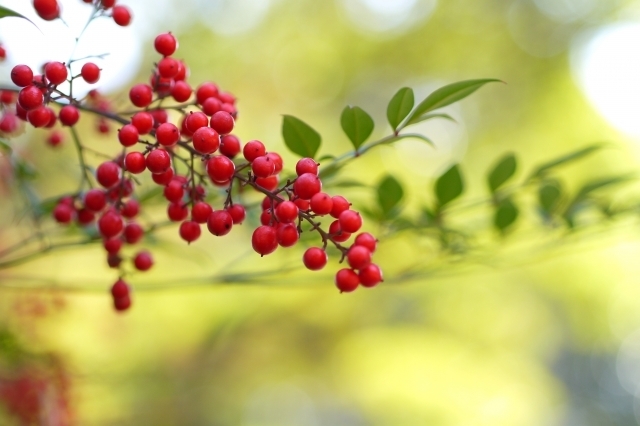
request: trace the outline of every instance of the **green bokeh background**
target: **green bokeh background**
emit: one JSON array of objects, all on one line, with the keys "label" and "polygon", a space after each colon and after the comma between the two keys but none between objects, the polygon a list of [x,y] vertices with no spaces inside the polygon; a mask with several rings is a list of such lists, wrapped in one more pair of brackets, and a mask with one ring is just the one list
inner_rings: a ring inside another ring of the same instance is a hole
[{"label": "green bokeh background", "polygon": [[[519,225],[505,240],[489,234],[478,256],[440,256],[434,244],[411,233],[390,234],[370,220],[365,228],[382,236],[376,257],[388,280],[376,288],[339,295],[330,274],[339,267],[334,256],[325,272],[313,273],[299,269],[301,249],[282,250],[261,259],[249,249],[250,225],[244,225],[222,239],[205,236],[188,248],[170,227],[143,244],[153,251],[157,263],[150,273],[130,276],[134,289],[134,308],[122,315],[114,313],[107,291],[117,274],[105,266],[101,247],[91,247],[49,254],[20,267],[0,271],[0,319],[24,350],[37,356],[56,354],[71,380],[70,405],[78,425],[395,425],[634,425],[636,399],[620,383],[619,346],[640,326],[638,235],[634,220],[598,226],[597,232],[573,237],[535,225]],[[572,189],[591,178],[638,168],[638,145],[605,122],[586,99],[571,74],[568,45],[576,34],[633,16],[637,1],[601,1],[588,16],[569,22],[549,18],[530,0],[442,0],[429,17],[402,31],[368,32],[357,28],[338,1],[282,0],[273,3],[265,19],[249,31],[227,36],[210,31],[209,18],[190,18],[203,4],[171,2],[182,23],[175,32],[180,41],[179,56],[190,65],[192,85],[211,79],[237,96],[240,113],[236,131],[242,140],[260,139],[283,156],[290,170],[296,158],[287,152],[280,135],[281,114],[293,114],[311,124],[324,136],[321,154],[346,152],[350,146],[340,129],[338,117],[345,104],[362,105],[376,120],[375,136],[386,136],[385,104],[400,86],[412,86],[421,97],[441,84],[472,78],[499,78],[508,84],[491,84],[449,110],[459,123],[433,123],[420,128],[437,143],[435,149],[414,140],[376,149],[351,164],[342,176],[370,184],[391,173],[405,186],[404,211],[409,217],[432,200],[433,179],[453,162],[461,161],[465,176],[467,201],[486,194],[485,172],[505,152],[515,152],[520,162],[518,179],[542,161],[593,142],[610,141],[612,146],[560,173]],[[43,132],[33,131],[27,134],[30,156],[47,178],[37,184],[43,197],[73,190],[77,177],[71,143],[56,152],[42,148]],[[11,242],[27,232],[28,220],[18,222],[11,209],[21,202],[19,196],[4,193],[1,209],[4,239]],[[343,192],[358,206],[371,206],[376,198],[369,188],[326,188],[333,193]],[[114,134],[86,141],[107,152],[119,151]],[[237,276],[234,282],[220,283],[220,273],[260,273],[258,283]],[[157,58],[149,39],[139,82]],[[399,278],[404,268],[423,263],[427,271],[415,277]],[[487,225],[478,215],[461,225],[473,230]],[[529,41],[529,52],[514,40],[514,32]],[[161,203],[156,203],[148,217],[163,217]],[[85,119],[80,130],[90,134],[94,123]],[[623,197],[633,197],[633,188],[622,191]],[[14,422],[6,412],[1,424]],[[548,34],[565,34],[559,42]],[[537,223],[532,211],[524,216]]]}]

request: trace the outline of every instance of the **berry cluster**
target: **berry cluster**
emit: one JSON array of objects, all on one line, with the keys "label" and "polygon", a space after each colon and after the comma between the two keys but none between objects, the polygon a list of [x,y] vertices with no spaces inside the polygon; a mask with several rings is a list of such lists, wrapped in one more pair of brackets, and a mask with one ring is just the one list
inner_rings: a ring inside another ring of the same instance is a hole
[{"label": "berry cluster", "polygon": [[[152,70],[149,83],[135,84],[129,91],[129,100],[138,109],[120,114],[113,112],[111,104],[93,89],[85,99],[77,100],[57,87],[67,80],[72,87],[74,79],[81,78],[92,84],[99,81],[100,69],[91,62],[84,64],[79,75],[69,77],[71,69],[66,63],[52,62],[45,64],[43,75],[35,75],[27,65],[17,65],[11,72],[12,81],[21,88],[15,102],[15,116],[36,127],[52,127],[57,122],[72,128],[79,122],[81,110],[99,116],[98,131],[109,132],[109,121],[119,124],[117,138],[123,150],[119,156],[99,164],[92,178],[87,177],[82,151],[80,155],[84,175],[81,191],[61,198],[52,212],[54,219],[61,224],[76,222],[83,227],[94,227],[102,239],[109,266],[120,270],[120,277],[111,289],[114,305],[119,312],[131,306],[130,287],[121,279],[125,274],[122,246],[138,244],[146,232],[136,220],[141,207],[133,196],[141,175],[146,174],[158,185],[162,186],[169,220],[179,223],[179,236],[189,244],[200,238],[203,224],[213,236],[222,237],[246,219],[245,206],[237,200],[248,186],[264,195],[260,224],[252,233],[252,247],[262,256],[272,253],[279,247],[290,247],[296,244],[304,231],[316,231],[321,239],[321,247],[311,247],[303,254],[303,263],[309,270],[321,270],[327,263],[327,245],[333,245],[350,267],[338,271],[334,282],[341,292],[353,292],[360,284],[370,288],[383,280],[380,268],[371,261],[377,240],[369,233],[360,233],[349,247],[341,245],[362,227],[362,217],[344,197],[323,193],[318,164],[311,158],[301,158],[296,165],[296,177],[279,183],[284,160],[277,152],[268,152],[262,141],[252,140],[242,146],[240,139],[232,134],[238,114],[235,97],[211,82],[202,83],[194,89],[187,81],[189,74],[186,63],[173,57],[179,44],[172,33],[162,33],[155,38],[154,47],[161,57]],[[56,0],[36,1],[34,5],[42,19],[58,18],[59,10]],[[146,272],[153,266],[153,258],[148,251],[140,251],[129,257],[135,269]],[[214,207],[209,201],[208,190],[212,185],[225,195],[223,203]],[[115,1],[90,1],[100,12],[111,8],[117,24]],[[53,147],[61,142],[62,135],[56,130],[47,138]],[[322,221],[325,215],[333,219],[325,230]],[[101,188],[91,187],[94,179]],[[57,114],[51,106],[59,107]]]},{"label": "berry cluster", "polygon": [[[126,6],[120,5],[116,5],[116,0],[81,0],[85,3],[93,4],[97,12],[103,13],[107,16],[111,16],[115,23],[121,26],[128,26],[131,20],[131,12]],[[47,21],[51,21],[59,18],[61,11],[58,0],[33,0],[33,5],[36,12],[40,18]]]}]

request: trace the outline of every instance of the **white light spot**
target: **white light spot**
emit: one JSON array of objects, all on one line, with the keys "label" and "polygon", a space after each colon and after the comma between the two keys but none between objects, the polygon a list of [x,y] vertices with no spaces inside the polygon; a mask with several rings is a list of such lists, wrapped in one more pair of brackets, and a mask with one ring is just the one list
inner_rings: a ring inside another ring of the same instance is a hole
[{"label": "white light spot", "polygon": [[344,4],[347,15],[357,26],[364,30],[374,32],[405,31],[415,24],[423,21],[428,18],[436,7],[437,0],[344,0]]}]

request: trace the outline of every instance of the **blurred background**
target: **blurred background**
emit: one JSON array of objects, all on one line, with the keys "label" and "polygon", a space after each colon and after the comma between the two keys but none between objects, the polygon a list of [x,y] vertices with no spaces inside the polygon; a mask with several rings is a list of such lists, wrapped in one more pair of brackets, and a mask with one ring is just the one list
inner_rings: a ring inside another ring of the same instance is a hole
[{"label": "blurred background", "polygon": [[[390,233],[370,220],[365,228],[381,236],[376,256],[387,281],[376,288],[340,295],[332,284],[337,258],[318,274],[302,270],[299,247],[259,258],[250,249],[250,225],[239,227],[222,240],[205,236],[187,248],[174,228],[163,230],[143,243],[153,251],[157,263],[149,273],[128,278],[134,289],[132,310],[123,314],[114,313],[108,291],[118,274],[107,267],[100,247],[60,251],[0,272],[0,423],[4,425],[244,425],[248,426],[519,425],[640,425],[640,262],[639,232],[635,218],[602,226],[590,234],[571,238],[545,228],[529,213],[531,225],[519,225],[505,238],[493,237],[477,257],[443,257],[434,246],[409,233]],[[503,153],[514,152],[520,161],[516,179],[523,179],[536,164],[595,142],[607,142],[607,149],[562,170],[561,177],[571,189],[601,175],[638,170],[640,158],[640,2],[632,0],[133,0],[121,1],[134,11],[131,27],[118,28],[108,19],[97,21],[84,35],[76,55],[111,52],[100,64],[105,73],[97,88],[122,103],[132,83],[146,80],[156,59],[151,41],[159,32],[172,31],[181,43],[176,55],[190,66],[192,86],[211,79],[238,97],[237,133],[242,140],[259,139],[283,156],[290,171],[296,158],[287,152],[280,135],[281,114],[295,114],[323,135],[321,154],[341,154],[351,148],[338,123],[344,104],[360,105],[376,119],[375,137],[386,136],[385,105],[400,86],[413,87],[419,99],[441,85],[471,78],[499,78],[508,84],[492,84],[445,110],[458,121],[427,122],[416,127],[435,142],[436,148],[412,139],[376,149],[344,169],[344,178],[371,185],[389,173],[405,186],[403,208],[408,217],[432,202],[433,180],[454,162],[462,163],[468,200],[486,194],[486,172]],[[7,50],[1,81],[8,82],[10,67],[21,62],[37,67],[47,60],[67,58],[91,8],[78,0],[61,0],[64,24],[39,20],[24,0],[1,2],[34,19],[42,32],[21,19],[2,19],[0,39]],[[35,188],[42,198],[76,189],[77,161],[71,142],[55,150],[44,145],[45,132],[29,129],[13,142],[41,171]],[[29,221],[19,214],[22,196],[2,185],[0,247],[29,234]],[[95,135],[93,121],[85,117],[80,124],[88,144],[110,154],[118,152],[116,137]],[[376,194],[364,186],[328,187],[332,194],[343,193],[359,207],[374,204]],[[620,201],[637,199],[638,187],[630,184],[620,192]],[[151,203],[149,217],[163,217],[161,203]],[[413,265],[427,266],[419,275],[402,274]],[[465,224],[471,229],[487,225],[476,219]],[[236,274],[223,283],[222,274]]]}]

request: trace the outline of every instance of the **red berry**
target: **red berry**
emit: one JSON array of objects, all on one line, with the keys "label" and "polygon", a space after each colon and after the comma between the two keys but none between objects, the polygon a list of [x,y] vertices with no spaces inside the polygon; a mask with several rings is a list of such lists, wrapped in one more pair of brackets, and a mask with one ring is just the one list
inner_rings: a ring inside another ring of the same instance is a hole
[{"label": "red berry", "polygon": [[202,154],[212,154],[219,148],[220,144],[220,138],[218,133],[214,129],[207,127],[201,127],[194,131],[192,138],[193,144],[195,150]]},{"label": "red berry", "polygon": [[177,222],[182,221],[187,218],[188,214],[188,210],[187,206],[179,202],[169,204],[167,211],[168,218],[172,221]]},{"label": "red berry", "polygon": [[340,223],[337,219],[330,224],[329,231],[329,233],[332,234],[332,239],[337,242],[343,242],[349,239],[351,235],[351,234],[340,229]]},{"label": "red berry", "polygon": [[27,119],[34,127],[39,128],[47,126],[49,124],[52,113],[49,107],[40,106],[27,112]]},{"label": "red berry", "polygon": [[220,134],[229,134],[233,130],[235,122],[232,116],[227,112],[223,111],[219,111],[214,113],[212,117],[211,116],[210,126]]},{"label": "red berry", "polygon": [[314,159],[306,157],[299,160],[296,165],[296,172],[298,176],[301,176],[302,174],[309,173],[317,175],[318,171],[318,165]]},{"label": "red berry", "polygon": [[252,246],[254,250],[262,256],[269,254],[275,251],[278,245],[276,230],[274,227],[262,225],[255,229],[252,235]]},{"label": "red berry", "polygon": [[165,171],[166,172],[151,175],[153,181],[157,184],[162,186],[166,185],[173,179],[174,175],[174,171],[171,167]]},{"label": "red berry", "polygon": [[94,212],[99,212],[103,210],[106,205],[106,196],[103,190],[95,188],[88,190],[84,197],[84,206],[88,209]]},{"label": "red berry", "polygon": [[284,201],[277,206],[275,210],[275,215],[279,222],[286,223],[290,223],[295,221],[298,217],[298,213],[299,209],[295,203],[291,201]]},{"label": "red berry", "polygon": [[130,292],[130,287],[121,279],[120,279],[111,287],[111,292],[112,296],[116,299],[124,297],[128,297]]},{"label": "red berry", "polygon": [[138,215],[140,206],[138,202],[134,199],[130,199],[124,203],[120,209],[121,216],[131,219]]},{"label": "red berry", "polygon": [[[51,133],[47,139],[47,142],[50,146],[55,147],[61,144],[63,140],[63,136],[61,132],[56,130]],[[0,124],[0,128],[1,130],[1,126]]]},{"label": "red berry", "polygon": [[189,243],[194,241],[198,239],[201,234],[201,230],[200,226],[197,222],[193,221],[185,221],[180,224],[179,232],[182,239]]},{"label": "red berry", "polygon": [[[179,67],[177,75],[174,77],[174,81],[177,83],[181,81],[184,81],[189,74],[189,71],[185,64],[180,60],[178,60],[178,65]],[[189,87],[190,92],[191,94],[192,90],[190,86]]]},{"label": "red berry", "polygon": [[192,133],[199,129],[207,126],[209,121],[207,116],[202,112],[192,112],[186,116],[185,120],[185,124],[188,130],[192,132]]},{"label": "red berry", "polygon": [[221,236],[225,235],[229,233],[233,225],[233,220],[231,215],[227,211],[223,210],[218,210],[212,212],[207,221],[207,226],[210,232],[211,233],[216,236]]},{"label": "red berry", "polygon": [[156,149],[148,154],[146,158],[146,167],[152,172],[150,173],[158,174],[166,172],[171,166],[171,159],[169,154],[165,151],[160,149]]},{"label": "red berry", "polygon": [[125,124],[118,132],[118,137],[119,141],[123,146],[128,147],[135,145],[138,141],[139,133],[137,129],[134,125],[130,124]]},{"label": "red berry", "polygon": [[359,277],[353,270],[345,268],[338,271],[335,277],[335,283],[337,288],[342,292],[352,292],[357,288],[360,283]]},{"label": "red berry", "polygon": [[214,84],[210,82],[206,82],[197,87],[196,93],[197,103],[201,105],[209,98],[214,97],[218,95],[218,87]]},{"label": "red berry", "polygon": [[138,112],[132,117],[131,124],[138,130],[139,134],[148,134],[153,128],[154,122],[154,118],[150,113],[146,112]]},{"label": "red berry", "polygon": [[33,72],[29,66],[25,65],[16,65],[11,72],[11,79],[13,83],[20,87],[25,87],[32,84],[33,80]]},{"label": "red berry", "polygon": [[99,80],[100,76],[100,68],[96,64],[91,62],[87,62],[82,66],[81,71],[81,75],[84,80],[88,83],[93,84]]},{"label": "red berry", "polygon": [[354,241],[354,245],[364,246],[372,253],[374,253],[376,249],[377,240],[371,233],[364,232],[357,235]]},{"label": "red berry", "polygon": [[170,57],[165,57],[159,61],[158,66],[158,72],[161,77],[171,79],[178,73],[179,69],[178,61]]},{"label": "red berry", "polygon": [[148,112],[152,115],[154,122],[154,127],[156,127],[168,121],[168,115],[166,110],[162,109],[155,109]]},{"label": "red berry", "polygon": [[347,261],[350,267],[354,269],[359,270],[365,267],[370,264],[371,260],[371,253],[366,247],[358,245],[354,245],[347,251]]},{"label": "red berry", "polygon": [[130,296],[125,296],[125,297],[114,299],[114,308],[118,311],[120,312],[125,311],[129,309],[131,305],[131,300]]},{"label": "red berry", "polygon": [[369,265],[361,269],[358,274],[361,284],[366,287],[372,287],[376,285],[383,280],[382,272],[376,264],[370,263]]},{"label": "red berry", "polygon": [[135,268],[141,271],[146,271],[150,269],[153,265],[153,259],[151,255],[148,251],[142,251],[137,253],[133,260]]},{"label": "red berry", "polygon": [[115,23],[120,26],[126,26],[130,24],[131,18],[131,12],[126,6],[118,5],[113,7],[112,16]]},{"label": "red berry", "polygon": [[296,244],[299,239],[299,233],[296,225],[292,223],[279,224],[276,230],[276,235],[278,244],[283,247],[290,247]]},{"label": "red berry", "polygon": [[34,8],[37,13],[43,20],[50,21],[55,19],[59,17],[60,11],[59,6],[57,0],[34,0],[33,3]]},{"label": "red berry", "polygon": [[283,162],[282,157],[278,154],[274,152],[272,152],[265,154],[274,162],[275,166],[274,174],[280,173],[282,171],[283,167]]},{"label": "red berry", "polygon": [[68,75],[67,67],[62,63],[56,61],[52,61],[47,63],[44,69],[45,76],[52,84],[57,86],[65,81]]},{"label": "red berry", "polygon": [[177,48],[177,41],[175,37],[170,33],[164,33],[159,35],[155,38],[154,45],[155,48],[158,53],[165,56],[169,56],[173,54]]},{"label": "red berry", "polygon": [[270,208],[264,209],[260,216],[260,221],[262,225],[270,225],[274,223],[276,219],[274,217]]},{"label": "red berry", "polygon": [[[116,2],[116,0],[100,0],[100,3],[103,9],[108,9],[114,6]],[[91,1],[84,0],[84,1],[89,3]]]},{"label": "red berry", "polygon": [[[173,87],[171,90],[171,96],[178,102],[185,102],[189,100],[193,91],[190,85],[186,82],[181,80],[177,80],[177,77],[174,77],[175,82]],[[176,61],[177,62],[180,66],[180,61]]]},{"label": "red berry", "polygon": [[116,236],[121,233],[124,227],[123,221],[121,216],[115,212],[111,211],[108,211],[102,215],[98,222],[98,227],[100,234],[106,238],[111,238]]},{"label": "red berry", "polygon": [[348,210],[351,204],[342,196],[332,196],[332,208],[330,214],[333,218],[339,218],[340,214],[345,211]]},{"label": "red berry", "polygon": [[[12,133],[16,131],[18,127],[18,121],[17,116],[7,112],[5,113],[0,120],[0,131],[4,133]],[[19,108],[19,105],[16,106]]]},{"label": "red berry", "polygon": [[230,158],[233,158],[240,153],[241,149],[241,145],[240,141],[236,136],[232,135],[226,135],[221,138],[220,149],[220,153]]},{"label": "red berry", "polygon": [[251,162],[255,159],[266,154],[266,149],[263,143],[257,140],[253,140],[246,143],[243,149],[243,155],[247,161]]},{"label": "red berry", "polygon": [[235,104],[236,99],[232,94],[225,92],[220,92],[218,95],[218,99],[223,103],[230,104],[232,105]]},{"label": "red berry", "polygon": [[274,191],[278,186],[279,180],[277,175],[273,175],[267,177],[261,178],[263,177],[256,178],[255,183],[259,186],[269,191]]},{"label": "red berry", "polygon": [[299,198],[297,198],[293,200],[294,202],[298,207],[300,211],[308,211],[310,207],[310,201],[301,199]]},{"label": "red berry", "polygon": [[310,200],[310,206],[312,211],[318,215],[325,215],[331,212],[333,205],[332,197],[322,191],[313,195]]},{"label": "red berry", "polygon": [[226,208],[226,210],[231,216],[234,224],[241,224],[244,220],[246,216],[246,211],[244,207],[242,205],[238,204],[234,204]]},{"label": "red berry", "polygon": [[15,102],[17,98],[17,94],[9,90],[1,90],[0,93],[0,100],[3,104],[8,105],[15,103]]},{"label": "red berry", "polygon": [[33,85],[29,85],[20,90],[18,97],[18,103],[24,110],[28,111],[42,105],[44,98],[42,91],[37,87]]},{"label": "red berry", "polygon": [[180,133],[178,128],[174,124],[170,123],[163,123],[157,128],[156,133],[157,142],[164,146],[169,147],[175,145],[180,139]]},{"label": "red berry", "polygon": [[78,121],[80,116],[78,110],[75,106],[71,105],[67,105],[62,107],[59,113],[59,119],[62,125],[67,126],[71,126],[75,125]]},{"label": "red berry", "polygon": [[208,97],[201,105],[202,112],[204,112],[207,116],[211,116],[216,113],[216,112],[221,111],[221,108],[222,104],[221,103],[217,98],[213,97]]},{"label": "red berry", "polygon": [[316,247],[311,247],[304,252],[303,258],[303,262],[306,268],[310,270],[318,270],[322,269],[326,265],[328,258],[326,252],[320,248]]},{"label": "red berry", "polygon": [[362,224],[362,219],[361,215],[357,212],[352,210],[346,210],[340,214],[339,219],[340,226],[341,230],[345,232],[352,233],[357,232],[361,228]]},{"label": "red berry", "polygon": [[275,165],[273,161],[268,156],[264,155],[254,159],[251,165],[254,176],[261,178],[265,178],[273,174],[275,170]]},{"label": "red berry", "polygon": [[169,201],[174,203],[182,200],[184,193],[183,183],[176,179],[173,179],[164,189],[163,193],[165,198]]},{"label": "red berry", "polygon": [[321,191],[323,185],[317,175],[310,173],[304,173],[297,178],[294,183],[293,187],[294,191],[298,197],[307,200],[311,200],[312,196]]},{"label": "red berry", "polygon": [[111,254],[117,254],[120,250],[122,246],[122,240],[117,238],[112,238],[114,239],[105,239],[103,242],[103,246],[108,253]]},{"label": "red berry", "polygon": [[125,157],[124,163],[125,169],[131,173],[136,174],[142,173],[146,169],[146,165],[145,158],[143,154],[139,152],[129,152]]},{"label": "red berry", "polygon": [[213,182],[223,183],[228,181],[232,178],[235,171],[235,164],[227,157],[220,155],[216,155],[208,160],[206,167],[206,171]]},{"label": "red berry", "polygon": [[121,169],[116,163],[112,161],[102,163],[97,169],[96,172],[96,179],[103,187],[108,188],[112,187],[118,183],[120,179],[121,173]]},{"label": "red berry", "polygon": [[136,106],[142,108],[146,107],[152,102],[153,96],[153,91],[150,85],[143,84],[137,84],[131,88],[129,93],[129,97],[132,103]]},{"label": "red berry", "polygon": [[191,212],[191,216],[192,220],[199,224],[206,223],[213,210],[211,206],[208,203],[200,201],[195,203],[192,208]]},{"label": "red berry", "polygon": [[73,219],[74,214],[75,212],[73,207],[67,204],[60,203],[53,209],[53,216],[55,220],[59,223],[66,224],[70,223]]}]

